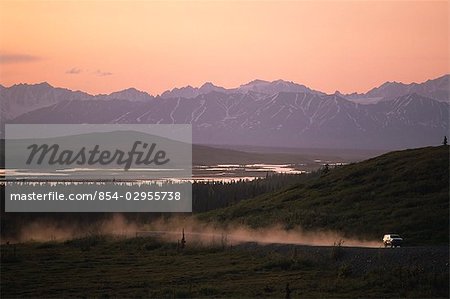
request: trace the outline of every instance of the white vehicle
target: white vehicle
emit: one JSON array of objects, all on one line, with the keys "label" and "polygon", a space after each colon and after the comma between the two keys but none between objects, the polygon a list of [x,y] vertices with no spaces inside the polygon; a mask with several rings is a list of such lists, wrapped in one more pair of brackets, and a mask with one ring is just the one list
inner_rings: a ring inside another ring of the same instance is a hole
[{"label": "white vehicle", "polygon": [[386,234],[385,236],[384,234],[383,241],[385,247],[386,247],[390,246],[391,248],[394,247],[400,247],[401,244],[403,240],[398,234]]}]

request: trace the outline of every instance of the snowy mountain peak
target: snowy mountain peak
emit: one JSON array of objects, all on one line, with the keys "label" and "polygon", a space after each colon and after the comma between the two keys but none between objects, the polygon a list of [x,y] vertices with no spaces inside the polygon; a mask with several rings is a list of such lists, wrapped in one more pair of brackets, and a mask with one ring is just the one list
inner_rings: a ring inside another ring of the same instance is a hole
[{"label": "snowy mountain peak", "polygon": [[267,84],[271,82],[263,80],[258,79],[254,79],[256,80],[253,80],[245,84],[240,85],[240,87],[245,87],[258,85],[263,84]]},{"label": "snowy mountain peak", "polygon": [[27,83],[21,83],[15,84],[8,88],[35,88],[52,88],[54,87],[47,82],[42,82],[40,83],[35,83],[31,84]]},{"label": "snowy mountain peak", "polygon": [[217,87],[217,86],[210,82],[205,82],[200,88],[200,89],[213,88]]},{"label": "snowy mountain peak", "polygon": [[121,99],[133,101],[144,101],[148,100],[153,99],[153,96],[152,96],[147,93],[143,91],[137,90],[137,89],[132,87],[132,88],[125,89],[121,91],[110,93],[112,94],[101,96],[102,97],[108,97],[116,99]]}]

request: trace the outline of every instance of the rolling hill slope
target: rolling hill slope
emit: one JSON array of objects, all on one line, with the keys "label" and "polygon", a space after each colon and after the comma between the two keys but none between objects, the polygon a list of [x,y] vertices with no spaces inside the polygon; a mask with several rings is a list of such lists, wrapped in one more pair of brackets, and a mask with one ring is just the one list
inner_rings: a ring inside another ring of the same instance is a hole
[{"label": "rolling hill slope", "polygon": [[392,152],[372,159],[330,170],[326,173],[312,175],[302,183],[280,192],[266,195],[244,201],[230,207],[198,215],[199,219],[221,223],[239,223],[257,227],[267,226],[281,223],[287,228],[299,226],[307,230],[330,230],[342,232],[347,236],[375,239],[380,239],[384,233],[396,232],[401,234],[408,245],[436,244],[448,244],[449,238],[449,146],[439,146]]}]

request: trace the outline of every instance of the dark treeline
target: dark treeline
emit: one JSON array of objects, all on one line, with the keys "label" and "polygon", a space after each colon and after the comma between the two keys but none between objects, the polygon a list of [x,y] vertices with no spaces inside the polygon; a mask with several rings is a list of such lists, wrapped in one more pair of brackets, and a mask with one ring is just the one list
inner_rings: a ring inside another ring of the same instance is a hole
[{"label": "dark treeline", "polygon": [[242,200],[255,197],[262,194],[276,191],[287,187],[291,185],[299,183],[304,177],[311,176],[312,174],[307,175],[301,174],[267,174],[266,177],[257,179],[251,181],[245,180],[238,180],[231,182],[197,182],[192,185],[193,197],[193,212],[202,212],[227,207]]}]

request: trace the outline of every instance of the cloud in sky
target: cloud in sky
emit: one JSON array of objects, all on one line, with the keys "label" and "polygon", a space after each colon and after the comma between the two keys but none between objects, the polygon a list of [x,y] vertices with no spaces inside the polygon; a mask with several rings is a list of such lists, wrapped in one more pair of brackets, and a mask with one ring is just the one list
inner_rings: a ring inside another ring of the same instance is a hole
[{"label": "cloud in sky", "polygon": [[88,69],[83,70],[83,69],[75,67],[69,69],[64,73],[72,75],[77,75],[83,73],[90,73],[96,76],[102,77],[107,76],[113,75],[113,72],[103,71],[99,69],[98,69],[95,71],[91,71]]},{"label": "cloud in sky", "polygon": [[109,76],[114,74],[110,72],[100,71],[102,70],[97,70],[95,73],[95,75],[100,76]]},{"label": "cloud in sky", "polygon": [[79,74],[83,71],[80,69],[75,67],[73,68],[72,68],[66,71],[66,74],[73,74],[71,75],[78,74]]},{"label": "cloud in sky", "polygon": [[40,60],[41,58],[36,56],[24,54],[6,54],[2,53],[1,55],[0,53],[0,64],[6,64],[23,63],[34,62]]}]

